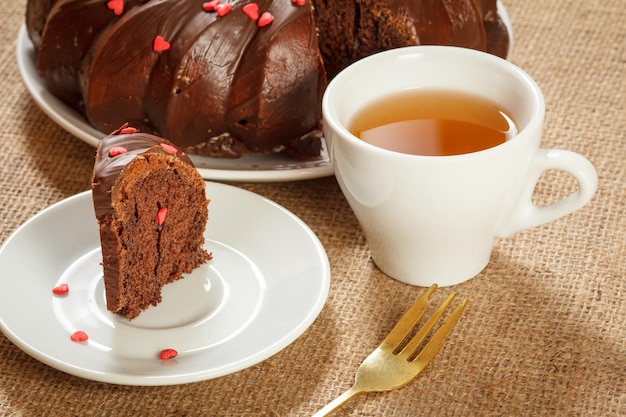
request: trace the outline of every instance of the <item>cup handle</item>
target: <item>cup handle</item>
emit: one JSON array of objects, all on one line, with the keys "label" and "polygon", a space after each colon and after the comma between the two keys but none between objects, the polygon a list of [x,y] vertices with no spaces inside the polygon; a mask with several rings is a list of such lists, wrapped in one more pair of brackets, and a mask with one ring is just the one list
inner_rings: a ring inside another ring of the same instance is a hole
[{"label": "cup handle", "polygon": [[[593,165],[584,157],[574,152],[554,149],[543,149],[539,148],[534,157],[518,201],[510,216],[503,221],[497,237],[506,237],[523,230],[544,224],[569,214],[581,208],[589,201],[596,191],[598,182],[597,173]],[[572,174],[579,184],[579,189],[573,194],[547,206],[538,206],[532,203],[532,196],[537,183],[542,173],[550,169],[561,170]]]}]

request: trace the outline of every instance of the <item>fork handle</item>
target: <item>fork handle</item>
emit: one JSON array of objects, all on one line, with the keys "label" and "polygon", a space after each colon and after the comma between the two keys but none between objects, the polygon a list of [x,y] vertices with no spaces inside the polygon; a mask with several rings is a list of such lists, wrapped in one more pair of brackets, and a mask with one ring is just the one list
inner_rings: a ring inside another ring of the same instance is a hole
[{"label": "fork handle", "polygon": [[365,392],[355,386],[353,386],[329,403],[315,414],[313,417],[321,417],[328,416],[332,414],[352,399],[357,396]]}]

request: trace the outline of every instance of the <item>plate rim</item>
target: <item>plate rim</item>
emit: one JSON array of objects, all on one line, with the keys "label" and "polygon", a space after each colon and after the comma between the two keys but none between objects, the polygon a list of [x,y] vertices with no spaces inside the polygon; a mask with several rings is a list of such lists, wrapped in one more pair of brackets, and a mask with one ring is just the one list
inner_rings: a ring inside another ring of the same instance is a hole
[{"label": "plate rim", "polygon": [[[192,383],[217,378],[243,370],[263,362],[289,346],[310,328],[321,312],[326,303],[330,288],[331,271],[327,254],[322,244],[309,226],[288,209],[269,199],[253,192],[230,185],[205,181],[208,193],[218,188],[230,193],[241,193],[255,199],[260,203],[271,206],[281,214],[287,216],[310,241],[316,252],[316,266],[322,273],[316,286],[320,289],[312,300],[310,307],[297,323],[290,324],[288,331],[280,332],[271,343],[266,343],[258,352],[233,359],[215,366],[192,372],[164,375],[123,373],[119,371],[106,373],[93,367],[89,370],[78,363],[59,359],[45,349],[29,344],[23,336],[25,332],[7,324],[4,315],[0,314],[0,332],[18,348],[40,362],[64,373],[88,380],[119,385],[140,386],[159,386]],[[91,191],[87,190],[62,199],[44,208],[20,225],[0,246],[0,259],[17,238],[43,216],[51,215],[69,204],[84,204],[84,200],[90,201]],[[155,367],[161,364],[155,359]],[[46,308],[53,309],[52,303]],[[68,346],[72,347],[70,342],[68,337]],[[262,297],[268,297],[267,292]],[[97,224],[94,216],[94,225]]]}]

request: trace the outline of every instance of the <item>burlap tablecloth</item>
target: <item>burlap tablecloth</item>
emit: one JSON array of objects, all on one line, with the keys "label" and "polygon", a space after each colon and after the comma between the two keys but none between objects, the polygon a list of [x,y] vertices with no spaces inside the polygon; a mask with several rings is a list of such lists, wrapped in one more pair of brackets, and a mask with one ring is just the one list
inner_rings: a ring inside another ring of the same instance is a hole
[{"label": "burlap tablecloth", "polygon": [[[626,416],[626,9],[623,1],[507,0],[505,4],[514,29],[515,44],[512,60],[535,78],[546,96],[547,112],[543,146],[570,149],[591,159],[599,174],[599,191],[588,206],[558,221],[498,241],[490,265],[476,278],[453,289],[471,300],[468,309],[438,357],[416,381],[399,391],[361,396],[337,414],[346,416]],[[308,416],[351,385],[356,368],[422,290],[396,282],[378,271],[370,260],[364,238],[333,177],[294,183],[235,184],[276,201],[296,214],[313,229],[325,247],[331,264],[332,281],[328,300],[319,317],[305,333],[283,351],[251,368],[213,380],[177,386],[157,387],[118,386],[84,380],[56,370],[34,360],[0,334],[0,414],[6,416]],[[24,15],[25,0],[3,0],[0,18],[0,84],[3,98],[0,104],[0,176],[1,180],[0,241],[4,241],[19,225],[45,207],[89,187],[94,149],[61,129],[38,109],[22,83],[15,60],[15,40]],[[536,190],[537,202],[549,202],[574,189],[568,176],[550,172]],[[450,290],[437,291],[435,301],[440,301]],[[29,314],[27,305],[15,314]],[[11,280],[0,276],[3,287]]]}]

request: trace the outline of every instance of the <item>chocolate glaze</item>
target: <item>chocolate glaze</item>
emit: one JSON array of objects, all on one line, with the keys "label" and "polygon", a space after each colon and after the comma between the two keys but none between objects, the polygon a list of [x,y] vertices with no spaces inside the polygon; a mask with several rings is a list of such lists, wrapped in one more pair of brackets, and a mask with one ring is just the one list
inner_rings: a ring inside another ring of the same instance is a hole
[{"label": "chocolate glaze", "polygon": [[40,39],[49,13],[53,6],[59,0],[39,0],[37,1],[28,1],[27,6],[25,23],[27,32],[36,49],[39,48]]},{"label": "chocolate glaze", "polygon": [[[172,142],[150,134],[143,133],[119,134],[119,129],[100,141],[96,154],[92,182],[92,190],[95,213],[98,220],[102,219],[108,214],[114,213],[111,201],[111,190],[124,167],[140,154],[168,154],[160,144],[175,146]],[[176,156],[184,163],[194,167],[193,163],[185,153],[177,148]],[[110,149],[122,145],[128,152],[112,157],[108,156]]]},{"label": "chocolate glaze", "polygon": [[[47,13],[47,20],[41,34],[37,59],[37,66],[50,92],[75,108],[82,110],[83,106],[81,88],[79,82],[79,75],[83,61],[93,41],[103,29],[118,17],[112,12],[103,12],[106,8],[107,0],[45,0],[54,2]],[[134,0],[125,0],[125,10],[129,10],[139,4]],[[109,132],[123,123],[119,123],[114,127],[104,131]]]},{"label": "chocolate glaze", "polygon": [[450,1],[428,0],[409,2],[405,1],[391,0],[387,2],[394,13],[403,18],[410,26],[410,30],[414,37],[416,44],[434,44],[463,46],[471,48],[484,50],[486,45],[485,34],[481,17],[476,2],[455,0]]},{"label": "chocolate glaze", "polygon": [[[49,22],[43,31],[38,68],[50,91],[85,114],[91,125],[104,132],[109,132],[126,121],[142,130],[168,138],[186,151],[214,156],[237,157],[247,153],[262,154],[282,150],[307,157],[320,155],[321,98],[326,84],[325,74],[317,45],[317,37],[309,4],[301,7],[288,1],[258,0],[259,12],[270,12],[275,20],[270,24],[261,28],[241,10],[248,0],[231,0],[232,10],[224,16],[204,10],[200,0],[124,0],[124,12],[118,17],[107,6],[109,0],[58,0],[49,13]],[[170,50],[155,52],[152,46],[156,35],[162,35],[171,45]],[[44,0],[29,0],[29,4],[39,5],[38,14],[45,13]],[[311,147],[311,139],[319,143]]]}]

